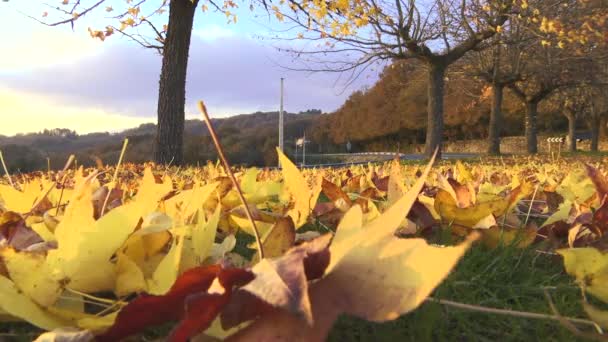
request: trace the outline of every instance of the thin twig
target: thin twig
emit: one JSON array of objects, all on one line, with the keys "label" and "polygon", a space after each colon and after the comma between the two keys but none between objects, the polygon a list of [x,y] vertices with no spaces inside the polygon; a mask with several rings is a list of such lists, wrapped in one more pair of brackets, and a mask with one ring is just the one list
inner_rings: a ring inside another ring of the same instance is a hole
[{"label": "thin twig", "polygon": [[[553,315],[505,309],[500,309],[468,304],[442,299],[437,299],[429,296],[426,301],[454,307],[466,310],[489,313],[518,317],[536,319],[556,320],[559,321],[560,317]],[[594,322],[589,320],[577,318],[563,317],[560,318],[575,323],[595,326]]]},{"label": "thin twig", "polygon": [[[58,215],[61,205],[60,205],[63,198],[63,196],[65,188],[65,183],[67,179],[67,171],[69,168],[72,162],[74,161],[75,157],[74,155],[70,155],[70,156],[67,161],[59,175],[63,174],[61,182],[62,186],[57,204],[55,215]],[[53,187],[56,187],[56,184],[53,184]]]},{"label": "thin twig", "polygon": [[0,149],[0,160],[4,169],[6,176],[8,179],[9,183],[11,186],[11,187],[15,188],[15,186],[11,178],[4,160],[2,151]]},{"label": "thin twig", "polygon": [[224,166],[226,172],[230,178],[245,209],[246,214],[252,225],[256,240],[260,260],[264,259],[264,255],[263,248],[259,232],[244,196],[237,181],[225,156],[220,142],[213,127],[205,105],[203,101],[199,101],[198,106],[203,116],[213,141],[218,152],[218,154]]},{"label": "thin twig", "polygon": [[524,228],[527,225],[531,212],[533,204],[534,204],[534,200],[538,190],[539,186],[538,184],[535,188],[528,210],[524,224]]},{"label": "thin twig", "polygon": [[[121,152],[112,180],[111,184],[115,187],[115,183],[118,176],[119,171],[128,143],[128,138],[125,138]],[[112,190],[108,186],[108,191],[104,200],[104,202],[100,212],[100,216],[99,217],[103,216]]]},{"label": "thin twig", "polygon": [[[592,340],[599,341],[604,341],[604,342],[608,341],[608,337],[599,334],[593,333],[589,333],[581,331],[573,324],[571,320],[565,317],[561,316],[555,306],[549,293],[545,289],[544,294],[550,307],[555,316],[554,316],[560,323],[564,327],[575,335],[581,337]],[[592,322],[594,327],[597,327],[596,323]]]}]

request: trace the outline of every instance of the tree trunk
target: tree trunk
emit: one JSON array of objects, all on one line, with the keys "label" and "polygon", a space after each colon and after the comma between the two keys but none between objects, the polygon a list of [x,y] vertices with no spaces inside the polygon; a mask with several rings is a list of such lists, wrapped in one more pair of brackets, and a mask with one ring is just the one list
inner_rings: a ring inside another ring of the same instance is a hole
[{"label": "tree trunk", "polygon": [[595,116],[591,118],[591,142],[590,151],[595,152],[599,151],[599,141],[601,120],[599,116]]},{"label": "tree trunk", "polygon": [[527,144],[527,152],[531,154],[535,154],[538,152],[537,143],[537,122],[538,102],[526,102],[525,127],[525,132]]},{"label": "tree trunk", "polygon": [[500,154],[500,137],[502,121],[502,116],[501,107],[503,99],[503,92],[504,86],[495,82],[492,86],[492,104],[490,120],[489,124],[488,137],[488,153],[494,155]]},{"label": "tree trunk", "polygon": [[574,112],[568,111],[565,116],[567,117],[568,121],[568,142],[569,144],[568,148],[569,152],[576,152],[576,137],[575,133],[576,127],[576,117]]},{"label": "tree trunk", "polygon": [[429,64],[429,75],[427,107],[427,127],[425,147],[424,155],[431,157],[436,149],[439,149],[438,158],[441,154],[442,143],[443,125],[444,95],[444,79],[446,67],[440,63]]},{"label": "tree trunk", "polygon": [[194,16],[197,6],[198,0],[170,0],[168,28],[163,51],[161,74],[160,73],[158,104],[157,111],[158,119],[157,132],[155,144],[155,159],[157,163],[180,165],[183,161],[183,136],[185,115],[184,111],[185,103],[185,92],[188,57]]}]

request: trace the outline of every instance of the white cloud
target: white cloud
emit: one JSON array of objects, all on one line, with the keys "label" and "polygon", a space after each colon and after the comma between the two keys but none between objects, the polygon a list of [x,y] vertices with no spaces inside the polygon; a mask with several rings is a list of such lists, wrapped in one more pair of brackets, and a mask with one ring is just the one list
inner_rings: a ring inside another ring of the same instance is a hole
[{"label": "white cloud", "polygon": [[45,27],[41,27],[23,34],[28,37],[7,35],[7,39],[3,43],[3,51],[0,55],[0,73],[13,73],[23,71],[48,67],[61,64],[67,65],[72,64],[85,57],[90,56],[100,51],[101,46],[103,43],[90,37],[82,32],[76,33],[56,28]]},{"label": "white cloud", "polygon": [[75,130],[80,134],[95,132],[117,132],[129,128],[135,127],[142,123],[155,122],[154,118],[150,118],[130,116],[124,113],[109,112],[99,108],[72,106],[62,103],[57,103],[53,98],[21,92],[17,92],[0,88],[0,119],[2,123],[0,127],[0,135],[12,135],[19,133],[38,132],[46,128],[66,128]]}]

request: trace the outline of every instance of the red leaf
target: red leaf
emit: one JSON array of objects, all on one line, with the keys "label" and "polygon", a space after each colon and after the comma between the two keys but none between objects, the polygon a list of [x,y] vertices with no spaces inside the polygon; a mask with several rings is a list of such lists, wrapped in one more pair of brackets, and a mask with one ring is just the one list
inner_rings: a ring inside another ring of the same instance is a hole
[{"label": "red leaf", "polygon": [[201,293],[193,294],[187,297],[185,303],[185,316],[176,327],[171,334],[168,340],[174,342],[188,341],[187,339],[200,333],[208,328],[216,317],[230,300],[232,293],[233,287],[245,285],[255,278],[251,272],[241,269],[234,268],[221,270],[218,276],[219,282],[223,288],[223,294],[211,293]]},{"label": "red leaf", "polygon": [[[120,311],[113,326],[103,334],[96,337],[97,341],[116,341],[141,331],[147,327],[164,323],[170,321],[183,319],[186,314],[186,302],[192,294],[206,293],[216,277],[220,277],[220,282],[229,285],[230,290],[233,283],[244,284],[252,280],[254,275],[250,272],[240,269],[224,269],[219,265],[211,265],[191,269],[183,273],[175,282],[166,295],[158,296],[144,294],[132,301]],[[189,303],[188,309],[193,311],[200,310],[195,303]],[[194,330],[188,320],[184,333]],[[199,319],[198,324],[204,325],[203,321]],[[217,305],[223,302],[216,302]],[[182,333],[181,329],[178,333]]]}]

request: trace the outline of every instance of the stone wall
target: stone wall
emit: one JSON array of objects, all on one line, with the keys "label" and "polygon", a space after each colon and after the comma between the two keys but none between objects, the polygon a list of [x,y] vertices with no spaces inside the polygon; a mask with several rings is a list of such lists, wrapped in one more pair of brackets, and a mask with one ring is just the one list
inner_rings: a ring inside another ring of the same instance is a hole
[{"label": "stone wall", "polygon": [[[488,146],[487,140],[464,140],[460,141],[448,141],[444,142],[444,152],[465,153],[486,153]],[[508,154],[518,154],[525,153],[527,148],[525,136],[512,136],[501,138],[501,152]],[[538,149],[540,153],[549,153],[549,144],[547,141],[548,136],[538,136]],[[424,149],[424,145],[409,146],[404,152],[408,153],[421,153]],[[590,148],[590,141],[588,140],[577,143],[577,150],[588,151]],[[600,140],[599,145],[599,150],[604,151],[608,150],[608,140]],[[551,151],[558,151],[558,143],[551,143]],[[561,151],[567,150],[567,146],[564,141],[561,145]]]}]

